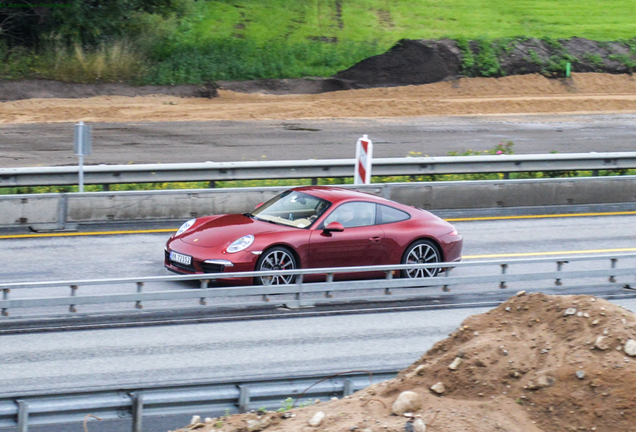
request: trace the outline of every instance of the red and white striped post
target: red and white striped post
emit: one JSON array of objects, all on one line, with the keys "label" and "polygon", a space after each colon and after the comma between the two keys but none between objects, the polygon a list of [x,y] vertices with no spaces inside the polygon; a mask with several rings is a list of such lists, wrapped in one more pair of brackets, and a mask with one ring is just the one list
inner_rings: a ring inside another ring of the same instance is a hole
[{"label": "red and white striped post", "polygon": [[356,146],[356,157],[354,175],[354,184],[370,184],[372,163],[372,154],[373,146],[372,142],[367,135],[363,135],[363,137],[358,140]]}]

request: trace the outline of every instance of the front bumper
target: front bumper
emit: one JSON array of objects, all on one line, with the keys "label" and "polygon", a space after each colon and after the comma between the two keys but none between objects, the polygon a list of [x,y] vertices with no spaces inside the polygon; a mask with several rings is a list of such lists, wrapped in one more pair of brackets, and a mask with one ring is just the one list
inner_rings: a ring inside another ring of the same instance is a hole
[{"label": "front bumper", "polygon": [[[171,271],[180,274],[216,274],[254,271],[258,256],[245,251],[229,255],[232,259],[206,257],[202,257],[190,250],[180,250],[174,251],[192,257],[191,263],[187,265],[170,259],[171,248],[167,247],[164,250],[164,266]],[[218,281],[229,282],[234,282],[244,284],[251,284],[251,278],[214,278]]]}]

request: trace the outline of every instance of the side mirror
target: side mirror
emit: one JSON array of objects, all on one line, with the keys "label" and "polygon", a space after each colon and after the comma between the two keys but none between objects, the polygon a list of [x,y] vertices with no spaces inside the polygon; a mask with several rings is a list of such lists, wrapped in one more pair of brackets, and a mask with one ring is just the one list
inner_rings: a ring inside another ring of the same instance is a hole
[{"label": "side mirror", "polygon": [[254,209],[257,209],[265,203],[261,202],[257,204]]},{"label": "side mirror", "polygon": [[322,229],[324,233],[336,232],[340,232],[344,231],[344,228],[342,224],[334,221],[330,223]]}]

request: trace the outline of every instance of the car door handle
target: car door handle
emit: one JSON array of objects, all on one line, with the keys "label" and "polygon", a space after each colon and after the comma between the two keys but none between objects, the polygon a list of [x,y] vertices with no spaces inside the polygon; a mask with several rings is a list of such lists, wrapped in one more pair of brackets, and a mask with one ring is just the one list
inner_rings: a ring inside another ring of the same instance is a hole
[{"label": "car door handle", "polygon": [[379,242],[381,239],[381,237],[377,236],[373,237],[372,236],[369,240],[372,242]]}]

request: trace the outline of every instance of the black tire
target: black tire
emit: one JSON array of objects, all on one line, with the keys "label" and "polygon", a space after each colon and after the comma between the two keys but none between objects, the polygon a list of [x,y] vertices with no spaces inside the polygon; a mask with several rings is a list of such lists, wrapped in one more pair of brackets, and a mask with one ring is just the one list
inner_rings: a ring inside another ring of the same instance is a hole
[{"label": "black tire", "polygon": [[[257,262],[256,267],[256,271],[287,270],[293,270],[298,269],[298,263],[293,253],[287,248],[277,246],[264,251]],[[286,285],[295,283],[296,279],[296,275],[282,275],[278,276],[254,277],[254,283],[258,285]]]},{"label": "black tire", "polygon": [[[402,264],[430,264],[442,262],[441,253],[438,247],[431,240],[418,240],[408,246],[405,251],[402,258]],[[437,275],[442,269],[437,268],[402,270],[400,275],[404,278],[410,278],[433,277]]]}]

